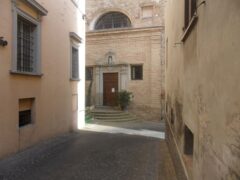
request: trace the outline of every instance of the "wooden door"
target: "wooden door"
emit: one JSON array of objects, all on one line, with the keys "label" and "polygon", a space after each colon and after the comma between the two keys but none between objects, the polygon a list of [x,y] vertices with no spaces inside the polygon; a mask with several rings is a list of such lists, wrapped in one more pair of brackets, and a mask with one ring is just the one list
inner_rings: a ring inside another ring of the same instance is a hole
[{"label": "wooden door", "polygon": [[103,105],[108,106],[115,106],[117,105],[117,101],[118,85],[118,73],[104,73],[103,76]]}]

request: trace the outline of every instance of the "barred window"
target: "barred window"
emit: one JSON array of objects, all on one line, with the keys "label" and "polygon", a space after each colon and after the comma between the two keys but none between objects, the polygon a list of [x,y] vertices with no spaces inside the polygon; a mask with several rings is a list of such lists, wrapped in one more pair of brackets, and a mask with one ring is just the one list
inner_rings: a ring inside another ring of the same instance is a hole
[{"label": "barred window", "polygon": [[93,67],[86,67],[86,79],[87,81],[91,81],[93,78]]},{"label": "barred window", "polygon": [[118,12],[110,12],[105,14],[97,21],[97,22],[95,26],[96,31],[97,30],[104,29],[108,29],[121,28],[130,27],[131,25],[131,23],[129,19],[125,14]]},{"label": "barred window", "polygon": [[72,47],[72,66],[71,79],[75,80],[79,80],[79,52],[78,48],[74,47]]},{"label": "barred window", "polygon": [[35,98],[27,98],[23,99],[19,99],[19,127],[24,127],[22,126],[28,125],[33,123],[34,115],[34,106]]},{"label": "barred window", "polygon": [[143,78],[143,66],[141,65],[131,65],[131,79],[134,80],[142,80]]},{"label": "barred window", "polygon": [[31,124],[32,120],[31,115],[31,110],[27,110],[23,111],[20,111],[19,114],[19,127],[25,126],[26,125]]},{"label": "barred window", "polygon": [[17,71],[22,72],[34,72],[36,71],[35,67],[36,55],[35,49],[36,45],[36,25],[20,16],[18,16],[17,25]]}]

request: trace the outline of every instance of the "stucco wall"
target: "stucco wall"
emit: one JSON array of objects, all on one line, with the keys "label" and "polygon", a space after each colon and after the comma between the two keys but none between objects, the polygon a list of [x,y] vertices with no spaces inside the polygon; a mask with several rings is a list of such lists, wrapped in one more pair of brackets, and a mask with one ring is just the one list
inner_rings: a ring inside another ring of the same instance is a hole
[{"label": "stucco wall", "polygon": [[[167,117],[170,130],[168,133],[173,133],[181,158],[184,163],[190,179],[202,179],[206,180],[219,179],[240,179],[240,163],[240,137],[239,104],[240,98],[239,94],[240,86],[239,70],[240,42],[239,34],[240,24],[240,2],[235,0],[225,1],[213,1],[207,0],[205,5],[200,6],[197,11],[198,19],[185,42],[179,45],[183,34],[184,18],[184,0],[176,1],[168,0],[166,12],[166,37],[167,41],[166,78],[167,106]],[[183,133],[183,128],[184,124],[188,126],[194,134],[194,143],[193,166],[188,164],[183,151],[184,142]],[[175,120],[174,123],[170,123],[171,118]]]},{"label": "stucco wall", "polygon": [[[10,74],[12,60],[13,42],[13,6],[11,1],[4,0],[0,2],[0,35],[9,42],[6,47],[0,47],[0,78],[1,90],[0,97],[1,101],[0,108],[0,158],[4,156],[21,150],[41,140],[69,131],[73,128],[73,115],[74,111],[73,100],[73,94],[77,94],[76,90],[77,82],[70,82],[70,41],[69,32],[79,33],[79,22],[78,11],[71,1],[66,1],[62,0],[55,4],[55,1],[41,0],[38,1],[43,7],[47,9],[49,13],[41,18],[41,55],[41,67],[43,76],[30,76],[14,74]],[[35,98],[35,118],[32,124],[19,128],[18,123],[18,118],[19,106],[18,101],[23,98]],[[34,9],[31,13],[29,8],[19,1],[17,1],[16,7],[23,7],[21,9],[31,15],[37,14]]]}]

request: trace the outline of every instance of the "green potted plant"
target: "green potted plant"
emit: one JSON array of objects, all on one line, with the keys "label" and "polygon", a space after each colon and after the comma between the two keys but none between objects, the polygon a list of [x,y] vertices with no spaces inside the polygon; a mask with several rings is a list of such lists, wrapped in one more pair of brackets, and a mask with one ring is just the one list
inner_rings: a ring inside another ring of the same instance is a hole
[{"label": "green potted plant", "polygon": [[132,93],[133,92],[125,91],[127,90],[123,90],[119,92],[118,93],[118,103],[121,109],[122,110],[126,110],[126,109],[130,103],[133,97],[134,97]]}]

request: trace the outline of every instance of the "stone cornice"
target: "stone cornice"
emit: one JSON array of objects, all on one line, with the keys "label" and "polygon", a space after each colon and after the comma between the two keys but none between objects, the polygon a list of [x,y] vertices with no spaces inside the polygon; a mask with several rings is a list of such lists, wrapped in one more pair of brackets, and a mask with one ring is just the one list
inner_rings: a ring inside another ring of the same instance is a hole
[{"label": "stone cornice", "polygon": [[164,26],[154,26],[156,27],[152,27],[136,28],[126,28],[118,29],[104,30],[92,31],[88,31],[86,34],[86,36],[96,36],[113,35],[129,33],[133,33],[150,32],[164,32]]},{"label": "stone cornice", "polygon": [[70,37],[79,43],[82,43],[82,38],[79,36],[74,32],[70,32],[69,35]]},{"label": "stone cornice", "polygon": [[40,15],[45,16],[47,15],[48,11],[36,1],[34,0],[25,0],[28,4],[37,10],[40,14]]}]

